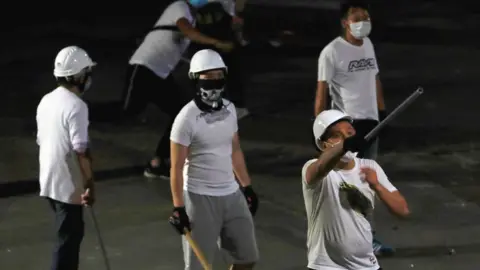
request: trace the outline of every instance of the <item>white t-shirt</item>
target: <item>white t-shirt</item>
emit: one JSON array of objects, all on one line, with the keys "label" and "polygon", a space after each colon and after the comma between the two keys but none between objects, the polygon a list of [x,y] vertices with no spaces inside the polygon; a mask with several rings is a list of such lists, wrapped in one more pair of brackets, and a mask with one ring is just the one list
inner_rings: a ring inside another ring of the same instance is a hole
[{"label": "white t-shirt", "polygon": [[302,170],[302,186],[308,222],[307,246],[308,250],[308,268],[322,270],[346,269],[351,270],[377,270],[379,265],[373,251],[372,244],[373,237],[369,222],[362,214],[351,208],[340,187],[343,181],[354,186],[369,199],[374,207],[375,192],[369,187],[368,183],[362,180],[360,176],[360,170],[363,166],[375,169],[380,184],[391,192],[397,190],[390,182],[381,167],[373,160],[355,158],[355,167],[351,170],[331,170],[324,179],[312,185],[308,185],[306,181],[306,172],[308,167],[318,159],[308,160]]},{"label": "white t-shirt", "polygon": [[232,159],[232,142],[234,134],[238,131],[237,118],[234,104],[229,101],[224,99],[223,101],[226,106],[223,109],[213,113],[206,113],[201,111],[193,100],[185,105],[175,119],[171,132],[170,140],[174,142],[189,147],[189,153],[183,170],[184,182],[184,190],[199,194],[213,196],[223,196],[231,194],[237,191],[239,186],[235,179],[233,172]]},{"label": "white t-shirt", "polygon": [[[178,31],[164,30],[156,30],[151,32],[147,35],[142,43],[137,49],[129,61],[130,64],[136,64],[145,66],[154,72],[157,76],[166,79],[172,71],[177,65],[181,59],[182,54],[184,53],[191,41]],[[194,27],[195,21],[188,5],[185,1],[176,1],[169,5],[155,24],[155,26],[176,26],[177,21],[182,18],[187,19]]]},{"label": "white t-shirt", "polygon": [[356,119],[369,119],[378,120],[378,112],[376,88],[376,76],[379,70],[373,45],[369,38],[364,38],[363,46],[356,46],[349,43],[341,37],[337,37],[324,48],[321,53],[318,62],[318,81],[326,81],[329,85],[330,94],[332,98],[332,108],[340,110],[346,113]]},{"label": "white t-shirt", "polygon": [[40,172],[39,176],[40,188],[40,196],[48,197],[61,202],[73,204],[81,204],[81,195],[84,191],[83,178],[74,149],[86,148],[89,140],[88,135],[88,109],[86,103],[76,95],[63,87],[59,87],[44,96],[37,107],[36,119],[37,123],[37,143],[39,146],[39,158]]}]

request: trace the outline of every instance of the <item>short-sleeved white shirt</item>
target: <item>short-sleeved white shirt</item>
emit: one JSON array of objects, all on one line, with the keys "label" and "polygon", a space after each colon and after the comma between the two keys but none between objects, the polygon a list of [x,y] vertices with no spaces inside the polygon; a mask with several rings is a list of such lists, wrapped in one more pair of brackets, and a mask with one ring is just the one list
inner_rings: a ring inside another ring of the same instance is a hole
[{"label": "short-sleeved white shirt", "polygon": [[40,188],[40,196],[48,197],[61,202],[73,204],[81,204],[81,195],[84,191],[83,177],[78,162],[75,149],[85,149],[89,143],[88,130],[89,121],[88,118],[88,109],[86,103],[80,98],[72,92],[62,87],[58,88],[44,96],[41,100],[37,108],[36,116],[37,126],[37,143],[39,146],[39,158],[40,172],[39,176]]},{"label": "short-sleeved white shirt", "polygon": [[[156,30],[147,34],[147,35],[142,43],[137,49],[129,61],[130,64],[136,64],[145,66],[154,72],[158,76],[162,78],[167,78],[180,61],[182,55],[185,51],[190,43],[190,40],[181,33],[177,31],[165,30]],[[175,26],[178,20],[182,18],[187,19],[194,27],[195,23],[194,18],[186,1],[175,1],[167,7],[154,26]]]},{"label": "short-sleeved white shirt", "polygon": [[357,270],[377,270],[379,265],[373,251],[372,244],[373,237],[369,221],[361,214],[351,208],[340,190],[340,186],[344,180],[348,184],[353,185],[369,199],[374,207],[375,199],[375,192],[369,187],[368,183],[362,180],[360,176],[360,169],[365,166],[376,170],[379,183],[391,192],[398,190],[391,184],[382,168],[373,160],[355,158],[355,167],[350,170],[331,170],[323,180],[309,186],[306,181],[306,172],[308,167],[318,159],[308,160],[302,170],[302,186],[308,222],[307,244],[308,252],[308,268],[322,270],[352,269]]},{"label": "short-sleeved white shirt", "polygon": [[229,101],[224,99],[222,103],[227,105],[217,112],[207,113],[201,111],[193,100],[185,105],[175,119],[171,132],[170,140],[174,142],[189,147],[189,153],[183,170],[184,182],[184,190],[199,194],[213,196],[223,196],[231,194],[237,191],[239,186],[235,179],[233,172],[232,157],[232,142],[234,134],[238,131],[237,117],[234,104]]},{"label": "short-sleeved white shirt", "polygon": [[332,108],[340,110],[350,115],[355,119],[367,119],[378,120],[378,110],[376,88],[376,76],[379,70],[373,45],[369,38],[364,38],[363,46],[356,46],[349,43],[341,37],[337,37],[326,46],[322,51],[319,57],[318,64],[318,81],[326,81],[329,85],[329,91],[332,98]]}]

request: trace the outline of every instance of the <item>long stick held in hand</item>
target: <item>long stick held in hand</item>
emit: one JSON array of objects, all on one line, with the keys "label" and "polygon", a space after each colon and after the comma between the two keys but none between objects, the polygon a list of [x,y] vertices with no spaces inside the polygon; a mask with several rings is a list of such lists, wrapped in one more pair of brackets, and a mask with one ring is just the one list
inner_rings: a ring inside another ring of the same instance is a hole
[{"label": "long stick held in hand", "polygon": [[210,266],[208,263],[208,262],[203,253],[198,246],[196,242],[192,239],[190,231],[187,230],[189,229],[184,229],[185,236],[193,251],[200,262],[202,266],[205,270],[212,270],[211,264]]},{"label": "long stick held in hand", "polygon": [[104,245],[103,239],[101,235],[99,227],[93,208],[90,206],[88,206],[88,211],[90,214],[91,218],[93,222],[94,227],[99,245],[100,246],[105,265],[106,270],[111,270],[109,261],[106,249]]},{"label": "long stick held in hand", "polygon": [[406,99],[398,106],[381,122],[365,136],[365,140],[369,141],[371,139],[378,135],[379,131],[391,121],[402,111],[407,107],[420,96],[424,92],[422,87],[420,87],[415,91]]}]

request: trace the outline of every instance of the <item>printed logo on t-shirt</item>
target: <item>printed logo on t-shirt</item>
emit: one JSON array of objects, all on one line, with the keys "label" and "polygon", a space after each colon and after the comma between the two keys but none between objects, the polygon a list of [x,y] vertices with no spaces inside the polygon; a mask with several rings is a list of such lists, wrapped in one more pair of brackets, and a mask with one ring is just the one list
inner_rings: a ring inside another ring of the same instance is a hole
[{"label": "printed logo on t-shirt", "polygon": [[371,256],[369,258],[371,263],[374,265],[378,264],[377,263],[377,259],[376,261],[375,257]]},{"label": "printed logo on t-shirt", "polygon": [[366,218],[373,209],[372,202],[354,185],[349,184],[344,181],[340,185],[339,189],[340,201],[344,207],[348,207],[361,214]]},{"label": "printed logo on t-shirt", "polygon": [[353,60],[349,62],[348,68],[348,72],[356,72],[360,71],[371,70],[376,68],[376,63],[375,58],[364,58],[357,60]]}]

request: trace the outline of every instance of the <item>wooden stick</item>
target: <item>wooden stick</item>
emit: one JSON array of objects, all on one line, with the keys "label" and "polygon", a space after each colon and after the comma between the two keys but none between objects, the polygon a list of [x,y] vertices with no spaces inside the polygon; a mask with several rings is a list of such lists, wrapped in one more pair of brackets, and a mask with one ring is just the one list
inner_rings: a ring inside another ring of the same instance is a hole
[{"label": "wooden stick", "polygon": [[210,266],[208,263],[208,262],[203,253],[198,246],[196,242],[192,239],[190,231],[187,231],[189,230],[185,228],[184,230],[185,236],[187,240],[194,252],[196,256],[205,270],[212,270],[211,264]]}]

